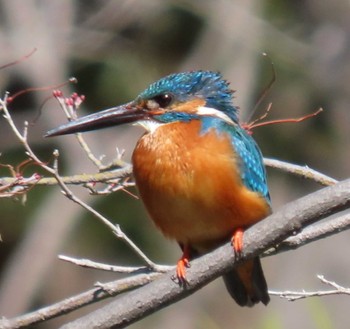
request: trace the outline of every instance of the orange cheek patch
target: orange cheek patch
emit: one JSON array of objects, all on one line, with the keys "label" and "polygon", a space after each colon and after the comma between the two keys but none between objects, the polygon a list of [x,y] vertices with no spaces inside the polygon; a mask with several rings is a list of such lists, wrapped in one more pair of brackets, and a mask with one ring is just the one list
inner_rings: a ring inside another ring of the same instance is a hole
[{"label": "orange cheek patch", "polygon": [[205,106],[205,100],[203,99],[195,98],[197,99],[190,100],[186,102],[182,103],[174,104],[171,108],[172,111],[187,113],[194,114],[197,112],[197,108],[203,106]]}]

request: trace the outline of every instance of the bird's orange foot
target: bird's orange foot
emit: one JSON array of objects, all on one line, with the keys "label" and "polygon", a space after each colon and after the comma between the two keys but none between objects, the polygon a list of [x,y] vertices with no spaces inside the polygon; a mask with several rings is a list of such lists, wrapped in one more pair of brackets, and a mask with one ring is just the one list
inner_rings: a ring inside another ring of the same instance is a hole
[{"label": "bird's orange foot", "polygon": [[183,286],[187,284],[186,273],[186,268],[190,267],[189,257],[187,248],[185,246],[182,256],[177,263],[176,272],[176,277],[178,281],[179,285]]},{"label": "bird's orange foot", "polygon": [[177,263],[176,272],[176,276],[180,285],[186,284],[187,283],[186,276],[186,268],[190,266],[188,258],[182,257]]},{"label": "bird's orange foot", "polygon": [[235,252],[236,257],[240,257],[239,256],[243,249],[243,234],[244,232],[242,228],[239,228],[235,230],[231,239],[231,241],[233,248]]}]

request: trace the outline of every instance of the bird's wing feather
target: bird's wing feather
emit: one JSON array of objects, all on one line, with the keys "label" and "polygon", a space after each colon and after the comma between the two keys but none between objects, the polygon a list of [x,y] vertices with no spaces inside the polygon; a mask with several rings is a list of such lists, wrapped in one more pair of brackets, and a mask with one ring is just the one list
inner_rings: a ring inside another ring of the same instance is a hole
[{"label": "bird's wing feather", "polygon": [[270,197],[268,189],[266,174],[265,168],[263,164],[263,158],[260,150],[253,138],[242,128],[239,126],[232,126],[230,125],[228,129],[232,137],[232,143],[239,158],[241,168],[240,172],[242,181],[249,189],[262,195],[270,202]]},{"label": "bird's wing feather", "polygon": [[212,117],[202,118],[202,133],[204,133],[210,129],[215,129],[220,134],[225,133],[229,135],[233,147],[237,155],[240,168],[240,173],[242,181],[246,187],[252,191],[260,193],[270,204],[270,197],[268,188],[265,168],[263,164],[263,158],[261,152],[254,139],[239,125],[235,123],[229,123],[221,119]]}]

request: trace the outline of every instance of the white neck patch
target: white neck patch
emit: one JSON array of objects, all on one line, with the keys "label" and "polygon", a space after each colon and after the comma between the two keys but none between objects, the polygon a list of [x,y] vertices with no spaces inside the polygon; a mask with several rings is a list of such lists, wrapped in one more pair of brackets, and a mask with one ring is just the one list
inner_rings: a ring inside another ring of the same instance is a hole
[{"label": "white neck patch", "polygon": [[227,115],[221,111],[218,110],[213,108],[202,106],[201,106],[197,108],[197,113],[198,115],[202,115],[213,116],[221,119],[229,123],[234,123],[234,121]]}]

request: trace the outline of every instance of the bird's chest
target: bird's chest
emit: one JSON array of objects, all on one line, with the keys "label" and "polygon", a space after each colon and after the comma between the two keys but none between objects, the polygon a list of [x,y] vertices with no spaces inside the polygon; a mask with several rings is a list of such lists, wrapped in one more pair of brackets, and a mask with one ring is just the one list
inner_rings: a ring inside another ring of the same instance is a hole
[{"label": "bird's chest", "polygon": [[195,176],[200,174],[201,169],[198,165],[203,155],[200,154],[200,147],[197,143],[201,140],[193,131],[193,124],[171,124],[159,127],[154,132],[146,134],[141,138],[137,145],[133,154],[133,158],[134,172],[138,187],[143,198],[143,190],[148,190],[150,195],[153,195],[162,192],[162,196],[166,197],[173,194],[179,197],[190,193],[193,185]]},{"label": "bird's chest", "polygon": [[152,219],[165,235],[184,243],[202,242],[218,240],[230,235],[235,228],[252,224],[261,214],[253,214],[246,204],[244,192],[247,192],[242,183],[239,175],[236,156],[228,137],[211,130],[203,135],[200,130],[200,123],[196,120],[189,123],[174,123],[161,126],[151,133],[145,134],[138,143],[133,154],[134,175],[140,195]]}]

